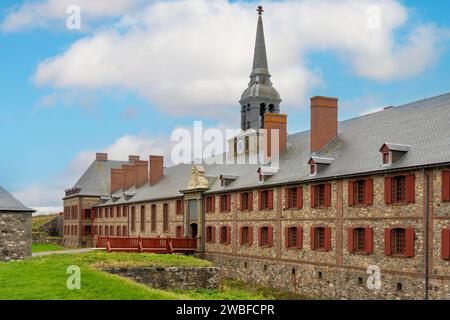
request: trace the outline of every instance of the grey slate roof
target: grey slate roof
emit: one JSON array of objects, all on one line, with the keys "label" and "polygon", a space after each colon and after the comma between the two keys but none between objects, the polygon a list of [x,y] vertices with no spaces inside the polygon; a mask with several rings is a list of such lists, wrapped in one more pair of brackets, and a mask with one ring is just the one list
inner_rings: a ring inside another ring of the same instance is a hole
[{"label": "grey slate roof", "polygon": [[89,167],[74,186],[73,188],[80,188],[79,192],[71,195],[68,197],[79,196],[99,196],[106,195],[110,193],[111,176],[110,175],[111,169],[117,169],[126,164],[131,164],[127,161],[119,161],[109,160],[105,161],[99,160],[95,160]]},{"label": "grey slate roof", "polygon": [[7,191],[3,188],[0,185],[0,211],[15,212],[34,212],[36,211],[32,209],[25,206],[18,200]]},{"label": "grey slate roof", "polygon": [[[340,122],[338,137],[313,156],[325,158],[334,158],[333,162],[313,177],[309,176],[309,167],[308,162],[311,157],[309,150],[310,142],[309,131],[302,132],[289,136],[287,150],[281,157],[279,171],[273,176],[260,183],[257,175],[258,165],[220,165],[216,164],[204,165],[206,177],[214,177],[210,180],[210,189],[205,193],[213,193],[283,184],[312,181],[342,176],[361,175],[389,170],[397,170],[424,166],[450,163],[450,93],[444,95],[381,111],[376,113]],[[111,199],[102,205],[110,205],[157,200],[181,196],[179,191],[186,188],[190,179],[192,165],[183,164],[165,169],[164,179],[154,186],[146,185],[136,190],[129,190],[137,193],[127,201],[122,197],[114,203]],[[409,151],[399,160],[391,166],[387,167],[382,165],[382,159],[379,149],[387,140],[391,143],[410,146]],[[221,174],[238,176],[236,180],[224,187],[221,186],[219,178]],[[109,174],[107,180],[100,183],[103,190],[107,190],[104,183],[109,181]]]}]

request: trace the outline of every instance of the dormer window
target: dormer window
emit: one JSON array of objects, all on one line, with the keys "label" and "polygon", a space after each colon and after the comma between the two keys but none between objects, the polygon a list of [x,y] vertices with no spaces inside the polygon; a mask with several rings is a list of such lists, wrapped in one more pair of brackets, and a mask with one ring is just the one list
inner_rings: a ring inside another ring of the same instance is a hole
[{"label": "dormer window", "polygon": [[334,160],[335,159],[331,158],[318,157],[312,156],[308,162],[310,166],[310,176],[314,176],[318,174],[318,172],[319,172],[329,166]]},{"label": "dormer window", "polygon": [[384,143],[380,149],[379,151],[382,153],[382,162],[383,166],[387,166],[391,165],[402,158],[409,150],[410,146],[406,145],[389,143]]},{"label": "dormer window", "polygon": [[259,182],[261,183],[265,181],[267,179],[275,175],[279,170],[279,168],[275,167],[260,167],[257,172],[259,176]]},{"label": "dormer window", "polygon": [[221,186],[222,188],[226,187],[236,180],[238,177],[238,175],[228,174],[221,174],[219,178],[220,180]]}]

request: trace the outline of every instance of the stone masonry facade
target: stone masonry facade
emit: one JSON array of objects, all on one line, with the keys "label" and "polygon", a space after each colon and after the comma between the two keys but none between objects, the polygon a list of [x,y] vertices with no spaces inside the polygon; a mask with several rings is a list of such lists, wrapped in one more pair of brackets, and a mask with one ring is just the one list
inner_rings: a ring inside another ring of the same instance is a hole
[{"label": "stone masonry facade", "polygon": [[20,260],[31,256],[32,233],[31,232],[32,216],[31,212],[22,213],[12,212],[14,213],[6,212],[0,212],[0,262],[7,261]]}]

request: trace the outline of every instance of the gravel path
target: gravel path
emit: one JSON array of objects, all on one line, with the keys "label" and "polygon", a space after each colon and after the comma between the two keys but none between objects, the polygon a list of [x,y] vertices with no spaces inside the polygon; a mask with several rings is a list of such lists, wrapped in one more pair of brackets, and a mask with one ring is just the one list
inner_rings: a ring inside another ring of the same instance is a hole
[{"label": "gravel path", "polygon": [[97,248],[87,248],[83,249],[66,250],[56,251],[51,251],[45,252],[33,253],[32,256],[35,257],[45,256],[59,254],[74,254],[85,253],[98,250],[103,250],[105,249]]}]

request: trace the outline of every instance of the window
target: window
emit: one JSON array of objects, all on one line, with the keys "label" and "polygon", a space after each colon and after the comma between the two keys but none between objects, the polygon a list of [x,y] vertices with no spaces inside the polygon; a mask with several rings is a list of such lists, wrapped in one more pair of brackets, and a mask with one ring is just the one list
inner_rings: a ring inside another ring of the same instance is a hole
[{"label": "window", "polygon": [[123,217],[128,217],[128,215],[129,207],[125,206],[127,207],[123,207]]},{"label": "window", "polygon": [[146,230],[145,212],[145,206],[141,206],[140,211],[142,212],[140,212],[141,228],[141,232],[145,232]]},{"label": "window", "polygon": [[241,211],[247,211],[251,210],[250,207],[252,207],[252,200],[250,200],[252,197],[251,193],[245,192],[246,193],[241,193]]},{"label": "window", "polygon": [[152,232],[156,231],[156,205],[152,205],[151,208],[151,230]]},{"label": "window", "polygon": [[220,212],[230,212],[231,210],[231,196],[230,194],[220,195]]},{"label": "window", "polygon": [[266,226],[267,227],[261,227],[260,230],[260,246],[268,246],[270,245],[269,236],[269,230],[270,228]]},{"label": "window", "polygon": [[181,226],[177,226],[176,231],[176,237],[179,238],[183,238],[183,227]]},{"label": "window", "polygon": [[121,216],[121,207],[119,206],[120,207],[116,207],[116,214],[117,218],[120,218]]},{"label": "window", "polygon": [[405,255],[406,253],[406,230],[402,228],[397,228],[399,229],[393,229],[391,232],[391,244],[392,254],[397,255]]},{"label": "window", "polygon": [[248,156],[249,152],[249,147],[250,141],[249,143],[249,138],[247,135],[245,138],[245,152]]},{"label": "window", "polygon": [[127,226],[123,226],[122,229],[122,234],[124,237],[128,236],[127,231]]},{"label": "window", "polygon": [[355,204],[364,204],[365,196],[365,181],[363,180],[359,180],[354,183],[354,190],[355,200]]},{"label": "window", "polygon": [[234,146],[234,155],[236,156],[238,154],[237,149],[238,139],[236,138],[234,138],[234,144],[233,142]]},{"label": "window", "polygon": [[116,234],[116,236],[120,237],[121,235],[121,227],[119,226],[117,226],[116,231],[117,229]]},{"label": "window", "polygon": [[445,202],[450,202],[450,171],[443,171],[442,174],[442,201]]},{"label": "window", "polygon": [[215,212],[215,196],[209,196],[205,198],[206,203],[206,207],[205,212],[207,213],[211,213]]},{"label": "window", "polygon": [[296,247],[297,245],[297,228],[295,227],[290,227],[288,230],[288,246],[289,248]]},{"label": "window", "polygon": [[298,209],[302,208],[303,204],[302,205],[303,191],[302,187],[290,187],[285,189],[285,209]]},{"label": "window", "polygon": [[248,226],[243,226],[241,232],[241,245],[249,245],[250,243],[249,235],[250,231]]},{"label": "window", "polygon": [[273,192],[274,191],[270,190],[259,191],[259,209],[262,210],[272,210],[273,208]]},{"label": "window", "polygon": [[206,242],[211,243],[215,242],[215,227],[212,226],[208,226],[206,229]]},{"label": "window", "polygon": [[406,196],[405,179],[406,181],[405,176],[397,176],[399,177],[394,177],[392,180],[392,197],[393,203],[401,203],[405,202]]},{"label": "window", "polygon": [[98,235],[98,226],[95,226],[94,229],[94,235]]},{"label": "window", "polygon": [[105,235],[108,236],[109,236],[109,227],[107,226],[105,226]]},{"label": "window", "polygon": [[114,236],[114,227],[112,226],[110,226],[110,236]]},{"label": "window", "polygon": [[163,207],[163,232],[167,232],[169,229],[169,211],[168,213],[169,208],[168,204],[164,204]]},{"label": "window", "polygon": [[314,245],[314,249],[325,249],[325,228],[321,227],[317,227],[319,228],[315,228],[314,238],[315,240]]},{"label": "window", "polygon": [[388,165],[391,164],[390,156],[390,152],[384,152],[382,155],[383,163],[384,165]]},{"label": "window", "polygon": [[131,231],[134,232],[136,228],[136,220],[135,207],[131,207]]},{"label": "window", "polygon": [[354,252],[365,252],[366,250],[366,229],[364,228],[357,228],[353,229],[353,248]]},{"label": "window", "polygon": [[220,230],[220,242],[223,244],[228,244],[230,240],[230,231],[229,227],[226,226],[222,226]]},{"label": "window", "polygon": [[450,258],[450,229],[446,228],[448,229],[442,229],[441,240],[441,258],[444,260],[449,260]]},{"label": "window", "polygon": [[176,214],[179,215],[183,215],[184,213],[184,206],[183,201],[184,200],[180,199],[176,201]]},{"label": "window", "polygon": [[99,235],[102,236],[103,234],[103,227],[101,226],[99,226]]},{"label": "window", "polygon": [[317,173],[317,166],[315,164],[311,164],[310,167],[310,175],[316,175]]},{"label": "window", "polygon": [[330,207],[331,205],[331,184],[327,183],[327,184],[312,185],[311,188],[311,207],[313,208],[317,208],[315,207],[321,208]]}]

